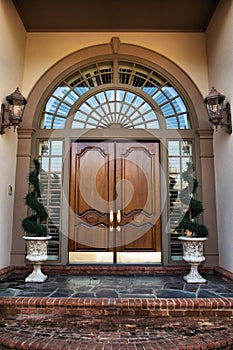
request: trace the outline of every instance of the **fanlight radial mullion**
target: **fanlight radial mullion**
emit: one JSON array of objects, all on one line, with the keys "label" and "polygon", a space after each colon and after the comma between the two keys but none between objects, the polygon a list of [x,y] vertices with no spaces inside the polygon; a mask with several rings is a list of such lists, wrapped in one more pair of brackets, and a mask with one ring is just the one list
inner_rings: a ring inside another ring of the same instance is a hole
[{"label": "fanlight radial mullion", "polygon": [[[121,127],[125,127],[132,128],[136,127],[147,128],[147,123],[156,122],[153,124],[157,129],[159,125],[157,116],[151,105],[140,96],[129,91],[111,89],[97,94],[90,97],[81,105],[75,115],[72,128],[75,128],[81,124],[77,123],[79,117],[79,112],[81,112],[82,116],[86,115],[86,122],[84,121],[85,128],[86,127],[96,126],[96,128],[103,127],[111,127],[114,125],[118,125]],[[102,104],[99,102],[102,101]]]}]

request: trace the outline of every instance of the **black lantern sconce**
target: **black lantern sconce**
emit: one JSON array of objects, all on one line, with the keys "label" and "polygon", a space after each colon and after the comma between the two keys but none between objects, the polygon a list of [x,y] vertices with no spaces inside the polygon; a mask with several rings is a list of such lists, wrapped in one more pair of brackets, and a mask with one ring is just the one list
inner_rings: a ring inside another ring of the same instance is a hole
[{"label": "black lantern sconce", "polygon": [[[226,104],[225,108],[223,105],[224,99],[225,101],[225,96],[219,92],[213,87],[212,88],[210,92],[206,97],[204,100],[204,102],[206,105],[210,122],[213,128],[214,126],[217,131],[218,126],[222,127],[226,127],[226,132],[229,134],[233,133],[232,132],[232,125],[231,116],[230,103],[226,103]],[[226,121],[223,121],[224,116],[226,117]]]},{"label": "black lantern sconce", "polygon": [[[25,105],[26,105],[27,101],[22,95],[19,90],[18,87],[13,93],[6,97],[6,99],[8,103],[8,108],[6,108],[5,103],[1,104],[1,108],[0,127],[0,135],[1,135],[5,133],[4,129],[13,126],[15,131],[15,129],[22,121],[23,114]],[[8,114],[8,121],[5,120],[5,115],[6,111]]]}]

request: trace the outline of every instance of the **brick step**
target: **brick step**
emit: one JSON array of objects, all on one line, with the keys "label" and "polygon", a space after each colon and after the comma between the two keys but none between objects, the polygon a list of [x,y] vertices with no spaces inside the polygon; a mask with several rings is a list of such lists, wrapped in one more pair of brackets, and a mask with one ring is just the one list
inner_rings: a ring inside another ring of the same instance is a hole
[{"label": "brick step", "polygon": [[11,297],[4,297],[0,299],[0,314],[7,316],[39,316],[43,315],[56,316],[82,315],[95,316],[128,316],[136,317],[140,316],[153,317],[182,317],[186,316],[195,317],[204,316],[227,317],[233,317],[233,298],[203,298],[193,299],[189,298],[175,299],[155,299],[113,298],[67,298]]}]

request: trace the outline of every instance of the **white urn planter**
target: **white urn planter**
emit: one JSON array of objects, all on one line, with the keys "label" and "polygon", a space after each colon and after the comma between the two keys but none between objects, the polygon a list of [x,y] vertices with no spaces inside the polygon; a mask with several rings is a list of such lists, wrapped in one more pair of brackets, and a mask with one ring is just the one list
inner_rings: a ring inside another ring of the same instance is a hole
[{"label": "white urn planter", "polygon": [[48,258],[47,251],[48,245],[48,241],[52,238],[51,236],[39,237],[35,237],[23,236],[24,239],[26,243],[27,252],[26,259],[30,261],[30,262],[34,264],[34,268],[32,273],[27,277],[26,276],[25,282],[37,282],[35,283],[43,282],[47,279],[47,275],[44,275],[41,270],[41,264],[47,260]]},{"label": "white urn planter", "polygon": [[207,281],[199,274],[198,269],[198,267],[201,263],[205,261],[204,252],[204,242],[208,239],[205,237],[190,237],[180,236],[178,239],[182,241],[183,247],[183,260],[187,262],[190,266],[190,271],[188,275],[184,276],[184,280],[188,283],[204,283]]}]

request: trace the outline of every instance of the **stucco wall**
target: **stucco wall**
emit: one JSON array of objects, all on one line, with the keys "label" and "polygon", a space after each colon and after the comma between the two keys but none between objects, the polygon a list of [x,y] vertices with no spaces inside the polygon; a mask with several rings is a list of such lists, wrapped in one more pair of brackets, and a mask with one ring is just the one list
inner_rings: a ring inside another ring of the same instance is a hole
[{"label": "stucco wall", "polygon": [[[215,172],[216,178],[217,217],[218,221],[219,248],[220,266],[232,272],[233,272],[233,200],[233,134],[229,136],[223,128],[214,133]],[[218,6],[217,11],[210,24],[207,31],[207,48],[209,72],[209,88],[214,87],[226,96],[226,101],[229,101],[233,107],[233,21],[233,0],[222,0]]]},{"label": "stucco wall", "polygon": [[[22,82],[24,61],[25,45],[25,31],[12,3],[8,0],[0,0],[0,78],[0,103],[5,102],[5,97],[14,91],[17,87],[22,88]],[[5,134],[0,137],[0,167],[1,171],[0,192],[0,268],[2,268],[10,265],[10,258],[12,231],[13,210],[15,179],[16,163],[17,133],[7,129]],[[13,187],[13,191],[12,195],[8,195],[8,187],[9,185]]]},{"label": "stucco wall", "polygon": [[27,33],[27,40],[24,77],[24,83],[23,88],[26,94],[30,92],[33,86],[41,76],[53,65],[64,57],[74,52],[87,47],[102,44],[109,43],[112,37],[119,37],[121,42],[135,45],[150,49],[165,56],[174,62],[186,72],[193,80],[203,94],[204,95],[208,90],[208,79],[205,40],[205,33],[115,33]]}]

